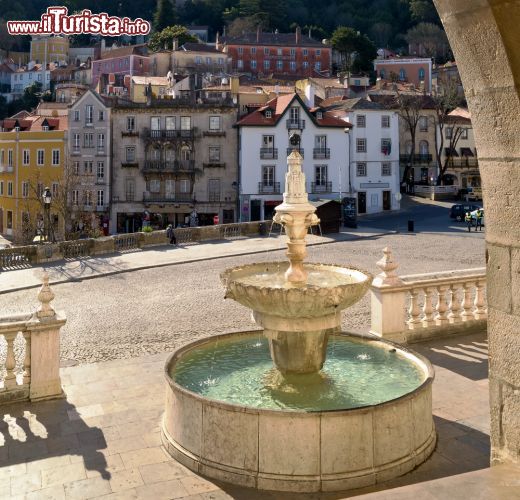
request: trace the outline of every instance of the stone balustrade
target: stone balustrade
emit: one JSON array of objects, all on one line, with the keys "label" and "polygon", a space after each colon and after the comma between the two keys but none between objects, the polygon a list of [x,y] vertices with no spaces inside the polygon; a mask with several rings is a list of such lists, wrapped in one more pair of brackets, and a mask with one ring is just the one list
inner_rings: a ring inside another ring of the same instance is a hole
[{"label": "stone balustrade", "polygon": [[487,326],[486,269],[482,268],[401,276],[397,274],[398,263],[394,259],[390,250],[387,246],[383,251],[384,256],[377,264],[382,271],[373,281],[371,289],[371,332],[386,339],[403,343],[420,341],[434,337],[463,332],[468,333],[481,330]]},{"label": "stone balustrade", "polygon": [[[164,229],[147,233],[139,232],[96,238],[60,242],[41,245],[31,245],[0,249],[0,270],[14,269],[44,263],[53,262],[65,259],[72,259],[120,252],[167,244],[169,240]],[[261,225],[270,224],[270,221],[257,221],[253,222],[236,223],[175,229],[175,234],[179,243],[192,243],[243,236],[253,236],[262,233]]]},{"label": "stone balustrade", "polygon": [[41,305],[34,314],[22,314],[5,317],[0,317],[0,337],[4,338],[0,345],[0,403],[9,403],[16,401],[29,400],[33,401],[56,398],[63,395],[59,371],[60,361],[60,330],[67,320],[61,315],[56,313],[50,304],[55,296],[49,286],[49,278],[46,272],[43,278],[43,284],[38,293],[38,299]]}]

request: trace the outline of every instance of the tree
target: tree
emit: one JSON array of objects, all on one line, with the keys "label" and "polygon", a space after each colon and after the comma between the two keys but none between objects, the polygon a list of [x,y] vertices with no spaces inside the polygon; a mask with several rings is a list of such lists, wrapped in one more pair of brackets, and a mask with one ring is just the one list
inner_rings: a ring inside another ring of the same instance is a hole
[{"label": "tree", "polygon": [[154,14],[153,24],[153,28],[154,32],[161,32],[166,28],[175,24],[176,17],[173,5],[171,0],[158,0],[156,10]]},{"label": "tree", "polygon": [[449,43],[445,32],[437,25],[430,23],[420,23],[408,30],[404,38],[411,47],[410,50],[411,54],[416,52],[420,55],[433,58],[437,60],[445,58],[449,48]]},{"label": "tree", "polygon": [[391,25],[387,23],[383,22],[379,22],[372,25],[370,29],[370,33],[371,37],[374,41],[378,47],[387,47],[391,38],[393,34],[393,29]]},{"label": "tree", "polygon": [[377,55],[375,46],[366,35],[361,34],[352,28],[341,26],[334,31],[330,40],[332,47],[340,53],[342,61],[342,69],[346,70],[349,74],[355,69],[364,70],[371,67],[371,64]]},{"label": "tree", "polygon": [[417,22],[439,23],[439,18],[436,9],[431,0],[410,0],[410,12],[413,20]]},{"label": "tree", "polygon": [[185,26],[175,25],[166,28],[159,32],[154,33],[151,37],[148,43],[148,47],[153,51],[157,51],[165,48],[168,49],[173,49],[173,40],[177,39],[180,46],[188,42],[197,42],[198,38],[190,34]]},{"label": "tree", "polygon": [[456,148],[459,140],[466,131],[467,134],[468,124],[464,121],[459,121],[455,118],[451,119],[450,115],[446,120],[444,129],[447,133],[449,129],[451,132],[446,139],[449,139],[448,146],[446,146],[446,153],[444,162],[440,165],[439,172],[437,179],[437,185],[440,185],[444,183],[444,176],[449,167],[451,166],[453,158],[456,153]]},{"label": "tree", "polygon": [[254,32],[261,23],[255,15],[251,17],[238,17],[233,20],[228,24],[227,31],[227,35],[232,36],[239,36],[245,32]]}]

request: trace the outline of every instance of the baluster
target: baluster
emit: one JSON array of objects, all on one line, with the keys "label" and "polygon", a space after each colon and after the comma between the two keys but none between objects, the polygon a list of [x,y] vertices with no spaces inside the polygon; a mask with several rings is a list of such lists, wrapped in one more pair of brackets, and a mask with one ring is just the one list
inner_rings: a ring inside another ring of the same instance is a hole
[{"label": "baluster", "polygon": [[460,293],[462,289],[462,285],[458,284],[455,284],[450,286],[451,301],[449,306],[450,310],[448,317],[449,321],[454,324],[458,323],[462,321],[461,314],[461,300]]},{"label": "baluster", "polygon": [[473,310],[473,303],[471,299],[471,291],[474,285],[471,281],[463,284],[464,290],[464,298],[462,306],[463,310],[462,315],[462,322],[468,321],[474,319]]},{"label": "baluster", "polygon": [[432,299],[435,289],[428,286],[425,290],[425,294],[423,311],[424,315],[422,321],[423,327],[428,328],[434,324],[434,320],[433,313],[434,311],[432,303]]},{"label": "baluster", "polygon": [[414,329],[420,326],[421,322],[420,315],[421,313],[418,302],[419,295],[420,289],[410,289],[410,297],[409,318],[407,322],[409,329]]},{"label": "baluster", "polygon": [[448,317],[447,313],[448,309],[447,296],[447,292],[449,289],[449,285],[440,285],[438,288],[438,301],[436,309],[437,312],[435,320],[436,320],[436,324],[441,326],[448,324]]},{"label": "baluster", "polygon": [[31,333],[24,333],[25,347],[25,357],[23,363],[24,372],[23,373],[23,384],[27,386],[30,382],[31,374]]},{"label": "baluster", "polygon": [[475,299],[474,303],[475,309],[475,315],[474,313],[475,318],[480,320],[487,318],[486,307],[486,303],[484,299],[484,281],[477,281],[476,286]]},{"label": "baluster", "polygon": [[4,382],[4,387],[8,390],[15,388],[17,384],[15,371],[16,363],[14,349],[14,341],[17,333],[7,333],[4,337],[7,343],[7,355],[5,364],[6,372],[6,376]]}]

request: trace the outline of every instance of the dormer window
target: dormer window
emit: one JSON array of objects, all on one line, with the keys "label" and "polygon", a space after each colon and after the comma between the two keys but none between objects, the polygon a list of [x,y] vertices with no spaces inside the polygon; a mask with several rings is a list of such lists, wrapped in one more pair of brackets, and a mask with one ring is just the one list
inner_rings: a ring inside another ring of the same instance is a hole
[{"label": "dormer window", "polygon": [[323,117],[323,112],[321,111],[317,111],[316,116],[317,119],[322,119]]},{"label": "dormer window", "polygon": [[272,111],[270,110],[266,110],[265,114],[266,118],[272,118]]},{"label": "dormer window", "polygon": [[48,125],[44,125],[43,127],[42,125],[42,129],[43,131],[47,131],[49,130],[49,126]]},{"label": "dormer window", "polygon": [[14,130],[17,132],[21,131],[20,130],[20,128],[21,127],[18,126],[14,127]]}]

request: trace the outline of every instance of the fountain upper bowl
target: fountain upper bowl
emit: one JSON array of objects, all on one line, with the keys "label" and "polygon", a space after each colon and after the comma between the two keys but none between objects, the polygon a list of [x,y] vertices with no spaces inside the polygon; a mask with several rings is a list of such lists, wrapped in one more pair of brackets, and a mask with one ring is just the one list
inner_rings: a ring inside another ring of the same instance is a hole
[{"label": "fountain upper bowl", "polygon": [[308,274],[307,283],[295,285],[286,281],[284,275],[290,264],[286,262],[256,263],[229,269],[221,274],[221,280],[226,288],[226,298],[231,298],[252,310],[273,316],[302,318],[319,317],[334,314],[358,302],[365,294],[372,281],[372,276],[364,271],[331,264],[305,263],[304,268]]}]

